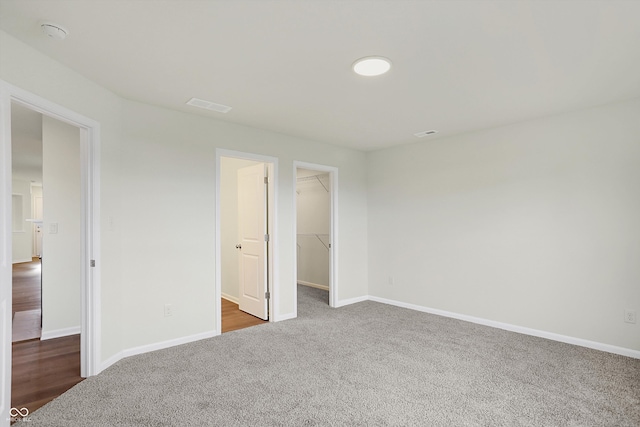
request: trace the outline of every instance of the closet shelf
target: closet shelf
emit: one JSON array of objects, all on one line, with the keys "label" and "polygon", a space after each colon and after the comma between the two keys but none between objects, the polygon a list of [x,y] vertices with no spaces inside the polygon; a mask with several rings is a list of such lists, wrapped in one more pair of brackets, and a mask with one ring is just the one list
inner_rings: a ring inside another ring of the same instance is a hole
[{"label": "closet shelf", "polygon": [[322,182],[321,177],[324,178],[328,178],[328,174],[318,174],[320,175],[316,175],[301,177],[297,178],[296,182],[314,182],[316,181],[320,183],[325,190],[326,192],[330,192],[326,185]]},{"label": "closet shelf", "polygon": [[329,250],[331,246],[330,242],[329,244],[325,243],[321,237],[328,237],[331,235],[327,234],[306,233],[299,233],[298,232],[297,237],[314,237],[318,239],[327,250]]}]

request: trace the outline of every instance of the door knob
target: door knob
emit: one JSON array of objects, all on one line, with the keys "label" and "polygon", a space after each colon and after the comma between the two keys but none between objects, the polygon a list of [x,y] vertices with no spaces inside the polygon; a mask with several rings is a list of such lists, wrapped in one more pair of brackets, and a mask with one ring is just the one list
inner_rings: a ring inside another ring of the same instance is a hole
[{"label": "door knob", "polygon": [[241,244],[237,244],[235,247],[238,249],[241,249],[242,248]]}]

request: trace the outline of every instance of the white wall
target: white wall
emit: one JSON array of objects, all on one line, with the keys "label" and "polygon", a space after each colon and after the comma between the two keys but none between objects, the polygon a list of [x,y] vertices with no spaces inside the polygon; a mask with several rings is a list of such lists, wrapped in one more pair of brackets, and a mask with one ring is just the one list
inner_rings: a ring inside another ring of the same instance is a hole
[{"label": "white wall", "polygon": [[[80,136],[79,129],[44,115],[43,120],[43,234],[42,273],[42,337],[72,328],[79,328],[81,323],[81,183]],[[57,233],[52,232],[51,227],[57,223]]]},{"label": "white wall", "polygon": [[[277,157],[279,161],[278,202],[279,279],[280,295],[276,296],[277,316],[286,316],[295,312],[295,278],[293,272],[295,233],[293,229],[293,160],[336,166],[340,174],[340,243],[344,249],[339,252],[339,300],[367,295],[367,250],[351,251],[350,247],[366,248],[366,158],[363,153],[248,127],[236,125],[197,115],[186,114],[124,100],[0,30],[0,78],[10,83],[100,122],[101,258],[101,295],[102,361],[106,360],[124,350],[216,330],[213,299],[215,271],[215,147]],[[173,303],[174,316],[163,317],[164,303]]]},{"label": "white wall", "polygon": [[331,199],[329,191],[330,187],[329,174],[316,171],[311,171],[299,169],[297,175],[299,179],[312,176],[318,176],[322,183],[317,179],[297,181],[297,244],[298,250],[297,265],[298,283],[318,285],[329,288],[329,259],[330,209]]},{"label": "white wall", "polygon": [[[122,180],[128,184],[122,186],[122,204],[130,213],[122,217],[121,224],[123,243],[122,271],[124,306],[121,318],[127,327],[123,334],[124,348],[207,332],[214,329],[215,225],[215,149],[220,148],[277,157],[279,172],[276,184],[278,195],[278,228],[275,234],[279,245],[279,258],[275,268],[279,276],[278,291],[274,296],[276,306],[275,317],[287,317],[295,312],[295,278],[293,272],[295,233],[293,226],[293,160],[336,166],[340,172],[340,241],[346,250],[340,252],[339,300],[367,295],[366,250],[350,251],[350,247],[366,247],[366,174],[364,153],[311,142],[275,133],[168,110],[135,102],[123,101],[124,126],[121,171]],[[163,317],[163,306],[167,303],[174,305],[174,315],[169,318]]]},{"label": "white wall", "polygon": [[[279,157],[278,238],[280,245],[278,316],[294,312],[293,165],[294,160],[339,167],[339,301],[370,294],[640,350],[638,326],[621,322],[624,307],[640,309],[639,190],[639,101],[634,101],[470,134],[366,154],[270,132],[124,100],[0,30],[0,78],[101,123],[101,293],[102,361],[129,348],[214,330],[213,299],[215,247],[215,147]],[[170,318],[163,317],[163,304],[172,301],[176,313]],[[395,285],[388,285],[388,276],[393,276]]]},{"label": "white wall", "polygon": [[237,171],[241,168],[257,164],[258,162],[242,159],[226,157],[222,157],[220,164],[221,168],[220,175],[220,181],[221,249],[221,281],[222,295],[231,300],[237,302],[239,297],[239,251],[235,247],[238,242],[238,202]]},{"label": "white wall", "polygon": [[627,348],[640,350],[640,324],[623,323],[624,308],[640,310],[640,114],[640,100],[635,100],[448,138],[374,152],[369,154],[369,263],[370,295]]},{"label": "white wall", "polygon": [[[101,347],[102,361],[123,350],[122,335],[123,324],[120,319],[122,308],[122,272],[121,268],[122,250],[121,232],[119,227],[120,211],[120,188],[122,184],[120,173],[121,143],[121,99],[98,85],[0,30],[0,78],[14,85],[100,122],[101,128],[100,140],[101,144],[99,153],[101,166],[100,186],[101,194],[101,286],[101,324],[102,334]],[[109,218],[113,218],[113,226],[109,222]]]},{"label": "white wall", "polygon": [[[278,222],[279,262],[277,266],[280,294],[275,297],[277,316],[284,317],[295,313],[295,278],[293,272],[295,233],[293,229],[293,160],[338,167],[340,174],[340,243],[345,249],[339,252],[339,300],[367,295],[367,250],[351,251],[350,247],[366,247],[366,158],[363,153],[275,133],[124,100],[0,30],[0,79],[100,122],[100,223],[101,321],[101,359],[105,361],[125,350],[215,331],[214,301],[215,267],[215,147],[277,157],[279,161],[278,195]],[[173,303],[174,316],[163,317],[164,303]]]},{"label": "white wall", "polygon": [[[32,224],[24,220],[30,218],[31,208],[31,199],[30,182],[13,178],[12,183],[12,194],[21,196],[22,202],[19,209],[14,209],[14,215],[13,222],[20,227],[14,228],[12,235],[12,263],[30,262],[32,258],[31,256],[32,250]],[[17,212],[21,213],[21,218],[16,218]]]},{"label": "white wall", "polygon": [[[501,128],[366,154],[265,131],[124,100],[0,30],[0,79],[101,122],[101,293],[102,361],[130,348],[214,330],[213,293],[215,270],[215,147],[279,157],[278,238],[280,245],[278,316],[294,312],[294,297],[293,160],[339,167],[339,301],[370,294],[636,349],[640,349],[637,326],[621,322],[624,307],[637,308],[640,297],[638,171],[638,101],[538,120]],[[163,304],[172,301],[176,312],[170,319],[163,316]],[[389,275],[394,276],[395,286],[388,286]]]}]

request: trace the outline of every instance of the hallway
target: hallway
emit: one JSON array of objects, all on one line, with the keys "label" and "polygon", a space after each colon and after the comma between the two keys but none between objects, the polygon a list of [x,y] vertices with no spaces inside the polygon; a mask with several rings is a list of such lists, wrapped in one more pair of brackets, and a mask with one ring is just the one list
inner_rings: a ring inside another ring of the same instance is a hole
[{"label": "hallway", "polygon": [[13,288],[12,305],[12,342],[22,341],[31,339],[40,338],[41,334],[41,260],[38,258],[34,258],[31,262],[13,264],[12,284]]},{"label": "hallway", "polygon": [[17,408],[26,408],[32,412],[55,398],[83,380],[80,376],[80,335],[75,335],[43,341],[39,340],[41,333],[41,260],[34,257],[32,262],[13,264],[12,287],[13,291],[12,302],[13,323],[12,328],[12,395],[11,406]]}]

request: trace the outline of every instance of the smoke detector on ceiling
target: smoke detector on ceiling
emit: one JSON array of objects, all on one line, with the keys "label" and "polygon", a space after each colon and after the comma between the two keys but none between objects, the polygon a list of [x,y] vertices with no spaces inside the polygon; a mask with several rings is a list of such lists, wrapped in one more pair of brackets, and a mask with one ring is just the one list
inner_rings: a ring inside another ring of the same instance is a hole
[{"label": "smoke detector on ceiling", "polygon": [[49,37],[56,40],[63,40],[67,37],[68,31],[64,28],[57,24],[49,23],[42,23],[41,26],[42,31]]}]

